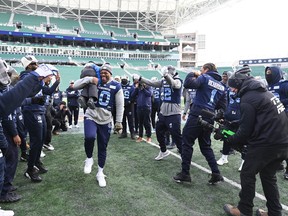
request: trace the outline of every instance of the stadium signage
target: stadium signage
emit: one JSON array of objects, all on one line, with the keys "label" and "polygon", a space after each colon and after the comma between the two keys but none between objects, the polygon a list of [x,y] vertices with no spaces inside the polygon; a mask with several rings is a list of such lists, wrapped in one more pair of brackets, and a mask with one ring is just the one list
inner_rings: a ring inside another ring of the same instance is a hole
[{"label": "stadium signage", "polygon": [[146,43],[143,41],[131,41],[117,40],[113,40],[97,38],[78,37],[72,36],[67,36],[51,34],[36,33],[22,32],[8,31],[0,30],[0,34],[3,35],[10,35],[18,37],[34,37],[39,38],[54,39],[58,39],[82,41],[86,41],[108,43],[127,44],[135,45],[135,44],[139,45],[143,45]]}]

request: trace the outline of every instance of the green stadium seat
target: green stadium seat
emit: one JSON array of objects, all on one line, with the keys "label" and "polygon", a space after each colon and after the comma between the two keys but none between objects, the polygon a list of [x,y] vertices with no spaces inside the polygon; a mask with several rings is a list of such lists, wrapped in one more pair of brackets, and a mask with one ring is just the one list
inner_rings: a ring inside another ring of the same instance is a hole
[{"label": "green stadium seat", "polygon": [[14,14],[13,23],[14,21],[14,23],[18,21],[22,22],[22,27],[24,26],[28,26],[35,27],[33,26],[40,27],[41,24],[46,23],[47,23],[47,19],[46,16],[27,15],[23,14]]}]

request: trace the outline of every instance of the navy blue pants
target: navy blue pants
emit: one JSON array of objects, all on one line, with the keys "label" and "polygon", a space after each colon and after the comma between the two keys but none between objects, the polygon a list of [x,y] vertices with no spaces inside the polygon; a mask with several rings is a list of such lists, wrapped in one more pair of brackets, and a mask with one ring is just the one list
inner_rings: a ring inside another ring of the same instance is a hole
[{"label": "navy blue pants", "polygon": [[4,182],[3,187],[1,192],[1,196],[3,197],[7,195],[7,194],[10,190],[16,173],[18,162],[18,149],[17,145],[13,142],[13,140],[11,136],[9,136],[9,133],[4,131],[7,142],[8,142],[8,146],[6,150],[5,157],[5,166]]},{"label": "navy blue pants", "polygon": [[70,106],[68,107],[71,113],[72,114],[68,116],[69,125],[72,125],[72,117],[73,115],[74,125],[76,125],[78,124],[79,112],[79,107],[75,106]]},{"label": "navy blue pants", "polygon": [[98,165],[102,168],[104,167],[106,160],[108,142],[109,142],[112,124],[112,123],[101,125],[89,119],[85,118],[84,121],[84,133],[85,139],[84,143],[85,151],[87,158],[91,158],[93,156],[94,144],[97,135],[98,158]]},{"label": "navy blue pants", "polygon": [[[183,129],[182,138],[183,136],[182,155],[181,153],[182,161],[182,172],[189,175],[191,161],[192,159],[193,151],[193,147],[195,143],[195,140],[198,139],[198,141],[202,155],[205,157],[212,172],[213,173],[220,173],[220,172],[217,165],[214,153],[211,147],[211,132],[212,131],[203,129],[203,128],[198,121],[198,116],[189,115],[189,116],[185,125]],[[213,124],[210,119],[204,119],[204,120],[209,122],[209,123]]]},{"label": "navy blue pants", "polygon": [[4,181],[5,166],[5,160],[3,156],[1,156],[0,159],[0,192],[2,192]]},{"label": "navy blue pants", "polygon": [[143,126],[145,129],[147,137],[151,138],[151,118],[150,120],[151,112],[151,108],[149,107],[137,107],[138,122],[139,130],[139,137],[143,137]]},{"label": "navy blue pants", "polygon": [[122,130],[124,134],[127,133],[127,123],[126,119],[128,120],[128,124],[131,135],[134,134],[135,130],[134,129],[134,120],[133,122],[134,114],[134,104],[129,104],[125,106],[124,109],[123,117],[122,122],[123,128]]},{"label": "navy blue pants", "polygon": [[24,122],[29,134],[30,144],[29,156],[28,161],[28,169],[33,169],[34,165],[40,161],[40,156],[44,141],[46,132],[46,121],[44,113],[39,113],[28,110],[24,110],[23,113],[24,118]]},{"label": "navy blue pants", "polygon": [[159,115],[159,112],[161,104],[160,102],[153,102],[152,105],[151,116],[151,120],[152,126],[155,130],[156,126],[156,122],[155,120],[156,114]]},{"label": "navy blue pants", "polygon": [[163,115],[159,113],[157,122],[156,123],[156,132],[157,140],[159,143],[161,152],[165,152],[166,150],[166,132],[169,131],[172,137],[172,139],[175,143],[180,153],[182,152],[182,144],[181,125],[181,115],[179,114],[180,115],[163,116]]},{"label": "navy blue pants", "polygon": [[134,103],[134,120],[135,132],[139,133],[138,132],[139,127],[138,118],[137,109],[137,105],[138,104]]}]

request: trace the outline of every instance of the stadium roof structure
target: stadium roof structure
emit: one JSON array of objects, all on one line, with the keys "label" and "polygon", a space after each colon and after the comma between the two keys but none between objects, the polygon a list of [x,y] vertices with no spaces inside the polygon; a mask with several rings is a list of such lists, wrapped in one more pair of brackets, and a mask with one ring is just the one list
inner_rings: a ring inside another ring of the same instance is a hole
[{"label": "stadium roof structure", "polygon": [[190,20],[201,14],[209,12],[214,9],[231,0],[19,0],[0,0],[0,11],[9,11],[15,13],[35,15],[42,15],[61,18],[71,18],[77,20],[85,20],[106,25],[114,26],[120,28],[129,28],[147,30],[165,33],[176,33],[176,28],[180,26],[181,24]]}]

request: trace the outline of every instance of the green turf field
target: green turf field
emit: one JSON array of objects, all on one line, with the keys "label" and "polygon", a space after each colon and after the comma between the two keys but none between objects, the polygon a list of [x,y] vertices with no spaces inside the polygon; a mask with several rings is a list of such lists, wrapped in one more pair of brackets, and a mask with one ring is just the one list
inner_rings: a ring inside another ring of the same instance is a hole
[{"label": "green turf field", "polygon": [[[1,208],[14,210],[16,216],[116,216],[189,216],[225,216],[222,208],[225,203],[237,204],[238,198],[239,174],[237,170],[240,163],[240,154],[233,155],[228,158],[229,164],[219,167],[226,181],[215,186],[208,185],[209,175],[205,170],[208,166],[204,158],[199,152],[199,146],[195,144],[195,153],[192,161],[198,165],[191,168],[192,184],[179,184],[172,181],[172,176],[180,170],[180,160],[177,156],[176,150],[172,150],[173,154],[161,161],[155,161],[154,158],[160,150],[155,146],[145,142],[137,143],[129,139],[118,139],[117,135],[113,134],[109,144],[107,161],[104,171],[107,176],[107,188],[99,188],[95,176],[97,171],[95,163],[91,174],[83,174],[83,168],[85,157],[83,143],[83,126],[79,129],[74,129],[53,137],[53,144],[56,150],[51,152],[46,151],[46,157],[42,160],[49,169],[48,173],[42,175],[43,179],[42,183],[32,183],[23,176],[27,163],[19,162],[15,183],[20,188],[16,191],[24,197],[19,202],[11,204],[1,204]],[[278,173],[278,179],[282,205],[287,208],[288,200],[288,181],[283,179],[283,173]],[[221,156],[220,151],[222,144],[214,141],[213,145],[217,160]],[[256,196],[254,206],[265,208],[265,202]],[[257,192],[263,195],[258,179]],[[283,215],[288,215],[288,211],[283,211]],[[152,141],[157,142],[154,134]]]}]

